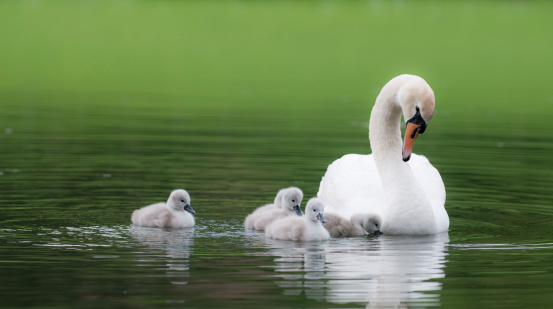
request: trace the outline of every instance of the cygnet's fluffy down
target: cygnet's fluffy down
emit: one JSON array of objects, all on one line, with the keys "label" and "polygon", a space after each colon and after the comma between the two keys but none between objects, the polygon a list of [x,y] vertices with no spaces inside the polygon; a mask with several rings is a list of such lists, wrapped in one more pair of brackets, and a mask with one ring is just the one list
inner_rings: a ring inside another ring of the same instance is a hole
[{"label": "cygnet's fluffy down", "polygon": [[158,203],[150,205],[134,211],[132,215],[132,221],[135,225],[147,227],[174,228],[194,227],[195,221],[193,215],[195,212],[190,205],[190,197],[187,191],[180,189],[172,191],[166,203]]},{"label": "cygnet's fluffy down", "polygon": [[330,239],[330,234],[321,224],[326,222],[324,215],[324,204],[319,198],[311,198],[306,205],[305,214],[303,217],[291,216],[286,217],[276,220],[267,226],[265,232],[266,236],[273,239],[302,241],[320,241]]},{"label": "cygnet's fluffy down", "polygon": [[273,203],[268,204],[258,207],[251,213],[255,213],[268,210],[277,208],[282,209],[283,204],[286,204],[288,200],[293,203],[297,203],[298,207],[294,209],[296,213],[301,212],[299,205],[303,198],[303,193],[300,188],[294,187],[284,188],[279,190],[275,198]]},{"label": "cygnet's fluffy down", "polygon": [[298,187],[288,187],[290,188],[280,189],[276,196],[273,204],[269,204],[259,207],[246,217],[244,225],[247,229],[264,230],[267,225],[278,218],[294,215],[301,216],[302,214],[300,207],[301,202],[303,198],[303,193]]},{"label": "cygnet's fluffy down", "polygon": [[339,215],[327,213],[325,216],[327,222],[323,225],[332,237],[342,237],[357,236],[369,234],[373,234],[378,235],[382,234],[380,230],[381,224],[381,220],[379,216],[374,214],[356,214],[352,216],[351,221]]}]

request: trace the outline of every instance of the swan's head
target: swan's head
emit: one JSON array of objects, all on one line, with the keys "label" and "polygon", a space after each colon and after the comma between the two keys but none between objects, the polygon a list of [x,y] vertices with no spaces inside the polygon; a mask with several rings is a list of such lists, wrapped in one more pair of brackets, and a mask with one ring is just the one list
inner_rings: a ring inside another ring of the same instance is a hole
[{"label": "swan's head", "polygon": [[[303,198],[303,194],[302,190],[296,187],[292,187],[280,190],[277,196],[276,206],[281,208],[288,212],[297,214],[298,216],[302,216],[303,214],[300,208],[301,203]],[[278,198],[280,194],[280,199]]]},{"label": "swan's head", "polygon": [[168,200],[167,205],[178,211],[187,211],[192,214],[195,214],[195,211],[191,208],[190,203],[190,196],[187,191],[186,191],[182,189],[177,189],[172,192]]},{"label": "swan's head", "polygon": [[435,103],[435,97],[433,92],[429,85],[420,77],[415,77],[399,89],[397,97],[401,107],[406,126],[402,156],[404,162],[409,161],[414,143],[418,135],[424,133],[425,130],[434,113]]},{"label": "swan's head", "polygon": [[382,233],[380,230],[382,226],[382,222],[379,215],[371,214],[355,214],[351,219],[355,224],[360,226],[369,234],[377,235],[381,235]]},{"label": "swan's head", "polygon": [[327,222],[325,218],[324,217],[324,203],[319,198],[313,197],[315,198],[312,198],[307,202],[305,212],[306,212],[306,216],[313,221],[322,221],[320,222],[325,223]]}]

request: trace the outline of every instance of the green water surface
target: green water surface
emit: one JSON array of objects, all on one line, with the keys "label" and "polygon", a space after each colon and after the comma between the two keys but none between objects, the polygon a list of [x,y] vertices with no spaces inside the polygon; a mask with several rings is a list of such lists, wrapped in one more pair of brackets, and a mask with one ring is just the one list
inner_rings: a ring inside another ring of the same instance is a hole
[{"label": "green water surface", "polygon": [[[553,4],[546,2],[491,1],[447,2],[322,1],[4,1],[0,6],[0,308],[398,308],[427,307],[460,308],[549,308],[553,302],[553,158],[553,88],[551,84],[553,45]],[[243,218],[256,207],[272,201],[278,189],[292,185],[302,188],[306,200],[314,195],[329,163],[347,153],[369,153],[368,124],[371,107],[382,85],[403,72],[424,77],[436,93],[436,113],[424,135],[418,139],[413,152],[425,155],[440,172],[447,191],[446,207],[451,222],[448,234],[423,237],[388,236],[343,238],[315,244],[273,241],[242,228]],[[164,200],[174,188],[185,188],[191,195],[197,223],[193,229],[167,230],[133,227],[129,221],[133,209]]]}]

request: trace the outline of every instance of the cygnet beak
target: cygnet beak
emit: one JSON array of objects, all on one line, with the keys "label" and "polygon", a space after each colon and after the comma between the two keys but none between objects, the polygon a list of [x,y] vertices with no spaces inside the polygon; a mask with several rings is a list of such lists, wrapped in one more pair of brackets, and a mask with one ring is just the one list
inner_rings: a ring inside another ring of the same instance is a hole
[{"label": "cygnet beak", "polygon": [[372,234],[377,235],[382,235],[383,233],[379,230],[377,230]]},{"label": "cygnet beak", "polygon": [[326,223],[327,222],[322,213],[318,213],[320,214],[317,214],[316,218],[323,223]]},{"label": "cygnet beak", "polygon": [[190,212],[188,213],[194,214],[196,213],[189,204],[188,204],[184,206],[184,210]]},{"label": "cygnet beak", "polygon": [[298,216],[302,216],[303,214],[301,210],[299,205],[295,205],[294,207],[293,205],[293,208]]},{"label": "cygnet beak", "polygon": [[405,162],[409,161],[410,157],[412,153],[412,148],[421,128],[421,126],[417,124],[409,122],[408,122],[406,126],[404,141],[404,145],[402,153],[403,161]]}]

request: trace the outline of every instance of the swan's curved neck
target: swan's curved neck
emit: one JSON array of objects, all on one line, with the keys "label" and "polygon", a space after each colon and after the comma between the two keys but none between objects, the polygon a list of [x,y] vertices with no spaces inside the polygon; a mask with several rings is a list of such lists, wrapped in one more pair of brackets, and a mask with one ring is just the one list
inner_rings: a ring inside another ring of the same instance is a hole
[{"label": "swan's curved neck", "polygon": [[411,174],[409,165],[402,160],[402,142],[400,126],[402,111],[401,106],[397,98],[397,94],[402,85],[408,80],[408,76],[394,79],[384,86],[377,99],[371,113],[369,128],[369,137],[373,156],[381,177],[384,187],[389,186],[391,181],[397,181],[398,173],[403,174]]},{"label": "swan's curved neck", "polygon": [[369,134],[373,157],[379,172],[380,178],[388,199],[387,216],[388,220],[384,220],[384,231],[400,234],[410,232],[403,229],[407,228],[400,225],[410,221],[409,215],[414,213],[428,217],[433,217],[431,205],[421,186],[418,182],[408,162],[402,162],[402,148],[403,144],[400,127],[402,109],[397,94],[402,85],[409,81],[410,76],[401,76],[389,82],[382,90],[378,97],[371,113],[369,128]]},{"label": "swan's curved neck", "polygon": [[[406,191],[413,197],[425,198],[420,186],[407,162],[403,162],[402,155],[403,142],[401,138],[401,132],[400,127],[402,111],[401,105],[398,99],[398,92],[403,85],[410,81],[413,76],[403,75],[395,78],[386,84],[378,96],[371,113],[371,117],[369,125],[369,136],[372,152],[383,186],[391,195],[406,196]],[[395,190],[400,190],[403,194],[399,194]]]}]

